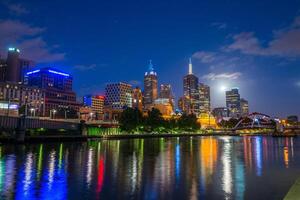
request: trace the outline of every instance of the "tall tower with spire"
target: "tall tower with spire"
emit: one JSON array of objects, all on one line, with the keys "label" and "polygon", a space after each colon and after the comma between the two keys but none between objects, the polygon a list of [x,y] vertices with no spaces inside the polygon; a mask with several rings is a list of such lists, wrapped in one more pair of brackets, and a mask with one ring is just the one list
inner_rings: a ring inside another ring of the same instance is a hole
[{"label": "tall tower with spire", "polygon": [[146,109],[150,109],[153,106],[154,102],[158,97],[158,80],[156,72],[154,70],[153,63],[152,65],[152,60],[149,60],[148,69],[148,70],[149,71],[145,72],[144,79],[144,106]]},{"label": "tall tower with spire", "polygon": [[192,61],[190,57],[189,59],[189,73],[187,74],[192,74]]},{"label": "tall tower with spire", "polygon": [[192,62],[191,58],[189,58],[189,62],[188,73],[183,79],[183,94],[184,94],[183,98],[185,102],[184,101],[185,108],[184,106],[183,111],[189,114],[194,114],[198,115],[200,111],[200,103],[199,90],[199,86],[198,81],[199,83],[198,77],[193,74],[192,69]]}]

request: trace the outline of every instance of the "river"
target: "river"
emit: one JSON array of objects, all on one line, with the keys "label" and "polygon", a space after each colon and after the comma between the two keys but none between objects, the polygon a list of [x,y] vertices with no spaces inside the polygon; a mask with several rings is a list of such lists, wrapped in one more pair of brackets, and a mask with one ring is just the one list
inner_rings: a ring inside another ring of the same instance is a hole
[{"label": "river", "polygon": [[282,199],[296,180],[300,175],[300,138],[275,138],[268,136],[247,136],[243,137],[223,136],[205,136],[201,137],[185,137],[138,139],[104,140],[86,142],[29,144],[22,145],[2,144],[0,148],[0,194],[1,199],[132,199],[250,199]]}]

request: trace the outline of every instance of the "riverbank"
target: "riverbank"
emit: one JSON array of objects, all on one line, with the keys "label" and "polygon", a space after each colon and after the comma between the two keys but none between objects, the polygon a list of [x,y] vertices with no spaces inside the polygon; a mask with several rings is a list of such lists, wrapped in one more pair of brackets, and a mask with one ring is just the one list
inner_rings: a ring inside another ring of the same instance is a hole
[{"label": "riverbank", "polygon": [[[147,138],[158,138],[181,137],[192,137],[199,136],[203,137],[208,136],[262,136],[272,136],[272,134],[271,133],[267,133],[259,134],[258,133],[252,134],[243,134],[231,132],[217,132],[215,133],[179,133],[181,134],[175,133],[168,133],[152,134],[148,133],[140,134],[127,134],[105,135],[91,135],[87,136],[77,135],[52,135],[30,136],[26,136],[24,142],[27,143],[32,143],[55,142],[70,142],[94,140],[105,140],[124,139]],[[15,139],[12,137],[0,137],[0,142],[3,143],[15,143]]]}]

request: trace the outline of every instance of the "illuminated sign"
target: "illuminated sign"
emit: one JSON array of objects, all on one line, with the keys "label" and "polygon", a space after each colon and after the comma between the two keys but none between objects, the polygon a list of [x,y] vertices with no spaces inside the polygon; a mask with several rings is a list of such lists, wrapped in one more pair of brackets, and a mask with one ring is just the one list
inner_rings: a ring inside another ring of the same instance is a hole
[{"label": "illuminated sign", "polygon": [[0,109],[7,109],[9,104],[9,109],[16,110],[14,109],[18,109],[18,105],[16,104],[1,103],[0,104]]},{"label": "illuminated sign", "polygon": [[17,51],[19,54],[20,50],[16,48],[10,48],[7,50],[12,51]]},{"label": "illuminated sign", "polygon": [[48,70],[48,72],[60,75],[69,77],[71,75],[64,73],[52,70]]},{"label": "illuminated sign", "polygon": [[33,74],[41,71],[39,70],[33,70],[35,71],[27,72],[26,75],[28,75]]}]

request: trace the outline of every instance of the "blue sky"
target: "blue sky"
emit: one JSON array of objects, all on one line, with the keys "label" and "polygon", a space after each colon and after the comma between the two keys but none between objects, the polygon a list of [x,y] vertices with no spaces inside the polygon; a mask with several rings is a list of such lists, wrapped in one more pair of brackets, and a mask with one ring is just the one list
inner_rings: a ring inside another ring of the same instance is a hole
[{"label": "blue sky", "polygon": [[231,87],[239,87],[241,95],[249,101],[251,111],[257,111],[276,116],[284,117],[291,114],[300,115],[300,0],[278,1],[182,1],[142,1],[98,1],[94,0],[78,1],[16,1],[2,0],[0,4],[0,50],[2,57],[6,57],[6,49],[12,45],[21,49],[22,57],[32,59],[37,62],[38,67],[51,66],[72,73],[74,77],[74,88],[79,96],[92,93],[103,93],[106,82],[125,81],[142,87],[144,73],[147,69],[148,60],[152,59],[159,78],[159,83],[170,83],[177,98],[182,95],[182,79],[188,69],[188,58],[192,56],[195,75],[199,77],[201,81],[211,86],[213,107],[225,105],[224,91],[219,90],[222,86]]}]

